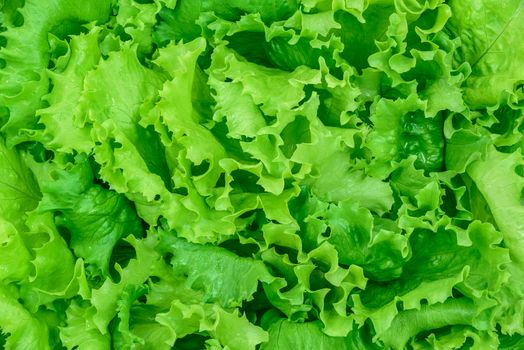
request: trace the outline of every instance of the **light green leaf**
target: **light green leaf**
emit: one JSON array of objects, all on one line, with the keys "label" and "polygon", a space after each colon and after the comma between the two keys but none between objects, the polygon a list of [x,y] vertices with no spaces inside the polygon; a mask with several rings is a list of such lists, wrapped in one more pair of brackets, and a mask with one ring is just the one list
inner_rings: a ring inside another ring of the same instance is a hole
[{"label": "light green leaf", "polygon": [[94,27],[89,33],[73,36],[69,44],[71,53],[65,69],[61,72],[48,72],[54,89],[43,98],[49,103],[49,107],[36,111],[41,123],[45,125],[43,132],[43,137],[48,148],[66,152],[79,151],[88,152],[95,146],[90,136],[90,126],[79,116],[78,104],[83,88],[83,84],[87,73],[97,65],[101,55],[98,45],[98,38],[100,34],[101,27]]},{"label": "light green leaf", "polygon": [[472,68],[471,74],[467,79],[464,89],[466,102],[474,109],[496,105],[504,100],[504,96],[514,91],[515,85],[522,81],[524,76],[520,68],[524,63],[521,53],[524,49],[524,45],[518,33],[524,31],[524,3],[519,0],[513,0],[502,3],[491,0],[478,1],[451,1],[450,6],[453,13],[460,13],[460,16],[453,16],[447,27],[461,40],[462,44],[458,51],[456,59],[458,63],[467,62]]},{"label": "light green leaf", "polygon": [[261,328],[256,326],[249,322],[245,316],[240,316],[237,311],[230,313],[220,308],[216,308],[216,319],[209,332],[216,339],[224,346],[224,349],[239,350],[255,350],[259,344],[269,341],[268,333]]},{"label": "light green leaf", "polygon": [[96,265],[104,275],[108,274],[110,257],[114,247],[118,240],[131,234],[142,236],[142,229],[140,221],[133,209],[132,204],[122,195],[94,183],[94,178],[89,161],[85,156],[79,156],[73,164],[65,164],[64,169],[55,163],[33,163],[33,169],[38,175],[38,181],[43,194],[42,200],[37,210],[41,212],[50,211],[56,213],[55,221],[58,226],[64,227],[70,232],[71,240],[70,244],[76,255],[85,259],[86,262]]},{"label": "light green leaf", "polygon": [[289,349],[304,350],[314,348],[319,350],[338,349],[345,350],[354,349],[346,339],[341,337],[330,337],[323,333],[319,322],[296,323],[285,319],[278,319],[273,321],[269,329],[269,342],[262,345],[260,350],[280,350]]},{"label": "light green leaf", "polygon": [[443,303],[428,306],[424,305],[418,310],[410,310],[401,312],[394,318],[390,328],[385,333],[380,335],[380,339],[385,345],[390,347],[395,350],[400,350],[404,349],[409,339],[424,330],[437,329],[447,325],[466,325],[472,323],[476,311],[473,304],[466,299],[451,299]]},{"label": "light green leaf", "polygon": [[66,324],[60,328],[60,338],[63,344],[68,349],[91,350],[110,349],[110,336],[107,334],[102,334],[91,321],[91,310],[90,305],[86,302],[73,301],[68,308],[66,312]]},{"label": "light green leaf", "polygon": [[[250,300],[257,287],[259,282],[270,283],[273,279],[262,262],[247,258],[241,258],[225,249],[208,245],[199,245],[190,243],[183,240],[170,237],[166,232],[163,236],[162,248],[163,252],[172,254],[171,263],[174,273],[186,276],[186,285],[190,288],[203,291],[205,302],[211,303],[215,302],[226,308],[240,306],[244,300]],[[209,258],[202,261],[201,256],[206,256]]]},{"label": "light green leaf", "polygon": [[363,206],[378,213],[382,213],[388,210],[393,203],[392,192],[388,184],[375,177],[368,175],[362,170],[355,168],[353,163],[348,156],[349,148],[340,136],[329,133],[317,135],[315,142],[297,145],[297,149],[291,159],[295,162],[312,167],[311,174],[308,178],[306,183],[311,183],[313,193],[323,200],[334,202],[348,200],[357,201]]},{"label": "light green leaf", "polygon": [[52,349],[49,342],[48,328],[45,322],[35,317],[17,300],[18,296],[13,290],[2,283],[0,286],[0,309],[3,311],[0,314],[0,327],[3,333],[10,333],[6,340],[5,349],[16,350],[31,349],[36,348],[44,350]]},{"label": "light green leaf", "polygon": [[44,214],[32,214],[27,221],[28,231],[23,233],[24,239],[32,243],[31,252],[33,257],[30,261],[31,272],[27,275],[27,280],[20,283],[20,293],[26,307],[33,312],[37,311],[39,306],[50,303],[58,299],[67,299],[72,297],[78,293],[79,289],[79,283],[78,278],[81,278],[82,270],[78,263],[75,265],[74,257],[67,244],[57,231],[50,213]]},{"label": "light green leaf", "polygon": [[35,181],[32,173],[24,163],[16,149],[8,148],[5,143],[4,139],[0,136],[0,218],[12,222],[18,228],[23,228],[25,213],[35,208],[40,200],[40,194],[37,183]]},{"label": "light green leaf", "polygon": [[30,263],[31,257],[30,252],[26,246],[21,235],[13,224],[6,220],[0,219],[0,281],[4,281],[6,283],[23,280],[30,273]]},{"label": "light green leaf", "polygon": [[111,2],[107,0],[98,0],[85,4],[80,1],[51,0],[45,3],[35,0],[27,0],[19,11],[24,25],[19,26],[15,25],[9,26],[8,30],[2,34],[7,41],[6,47],[0,50],[0,57],[5,63],[5,67],[0,70],[1,91],[0,98],[0,106],[8,109],[10,114],[8,122],[2,126],[2,131],[10,137],[8,143],[11,146],[26,138],[21,135],[24,129],[29,128],[34,129],[36,124],[35,111],[42,107],[41,97],[48,93],[49,81],[45,71],[49,62],[48,35],[52,33],[61,38],[71,34],[78,34],[82,29],[82,25],[94,21],[105,21],[109,15]]}]

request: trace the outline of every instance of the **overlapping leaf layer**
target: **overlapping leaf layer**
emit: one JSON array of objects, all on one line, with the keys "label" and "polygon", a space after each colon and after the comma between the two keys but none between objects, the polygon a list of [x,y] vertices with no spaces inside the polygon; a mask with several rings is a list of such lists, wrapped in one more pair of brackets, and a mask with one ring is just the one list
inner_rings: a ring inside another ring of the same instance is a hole
[{"label": "overlapping leaf layer", "polygon": [[0,0],[0,345],[7,349],[228,349],[232,350],[385,349],[516,349],[524,347],[524,91],[524,9],[524,1],[394,0]]}]

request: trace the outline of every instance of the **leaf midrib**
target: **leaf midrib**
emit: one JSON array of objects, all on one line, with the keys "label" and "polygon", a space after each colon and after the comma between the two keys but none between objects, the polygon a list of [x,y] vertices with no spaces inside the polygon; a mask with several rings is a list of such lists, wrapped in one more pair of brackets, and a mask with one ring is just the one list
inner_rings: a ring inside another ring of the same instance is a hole
[{"label": "leaf midrib", "polygon": [[524,0],[521,0],[516,11],[515,11],[506,23],[503,28],[493,40],[479,57],[471,64],[471,68],[473,69],[484,57],[492,48],[495,44],[500,38],[507,30],[508,27],[513,23],[514,19],[518,17],[524,7]]}]

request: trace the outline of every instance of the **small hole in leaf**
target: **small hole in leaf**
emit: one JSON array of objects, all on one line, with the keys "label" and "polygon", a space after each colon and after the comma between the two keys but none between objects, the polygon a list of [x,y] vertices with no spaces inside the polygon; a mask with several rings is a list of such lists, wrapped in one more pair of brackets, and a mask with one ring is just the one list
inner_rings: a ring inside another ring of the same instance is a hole
[{"label": "small hole in leaf", "polygon": [[115,269],[115,264],[117,264],[123,268],[127,266],[130,260],[136,258],[136,253],[135,249],[131,244],[124,240],[120,239],[113,248],[109,263],[109,270],[110,274],[114,281],[120,281],[121,277],[120,273]]},{"label": "small hole in leaf", "polygon": [[122,144],[113,139],[112,138],[109,142],[110,146],[114,149],[117,149],[122,148]]},{"label": "small hole in leaf", "polygon": [[302,164],[298,163],[293,163],[292,169],[291,170],[292,174],[296,174],[299,173],[299,172],[302,168]]},{"label": "small hole in leaf", "polygon": [[215,185],[215,187],[219,188],[220,187],[225,187],[225,174],[223,173],[221,173]]},{"label": "small hole in leaf", "polygon": [[57,226],[57,229],[60,235],[69,246],[71,239],[71,233],[68,229],[63,226]]},{"label": "small hole in leaf", "polygon": [[521,177],[524,177],[524,165],[519,164],[519,165],[516,166],[514,170],[517,175]]},{"label": "small hole in leaf", "polygon": [[251,142],[255,139],[254,137],[244,136],[246,135],[241,135],[241,141],[246,143]]},{"label": "small hole in leaf", "polygon": [[12,19],[12,25],[15,27],[20,27],[24,25],[24,18],[22,14],[18,11],[16,11],[13,16]]},{"label": "small hole in leaf", "polygon": [[252,193],[264,193],[264,188],[258,184],[259,178],[257,175],[245,170],[237,169],[230,173],[234,181],[231,184],[232,187],[239,190],[243,192]]},{"label": "small hole in leaf", "polygon": [[172,191],[175,193],[183,196],[187,196],[188,195],[188,191],[187,188],[183,187],[178,187],[180,188],[176,188]]},{"label": "small hole in leaf", "polygon": [[321,234],[324,237],[329,238],[331,235],[331,227],[328,226],[325,231]]},{"label": "small hole in leaf", "polygon": [[172,253],[168,253],[163,256],[163,258],[164,262],[169,265],[171,264],[171,260],[173,259],[173,255]]},{"label": "small hole in leaf", "polygon": [[205,336],[201,334],[192,334],[179,338],[178,338],[173,349],[186,350],[199,349],[203,349],[207,346],[206,345],[205,341],[209,338],[207,335]]},{"label": "small hole in leaf", "polygon": [[460,291],[454,288],[452,290],[452,297],[456,299],[460,298],[464,296]]},{"label": "small hole in leaf", "polygon": [[275,116],[264,115],[266,114],[263,115],[265,121],[268,126],[272,125],[277,122],[277,117]]},{"label": "small hole in leaf", "polygon": [[191,174],[194,176],[199,176],[204,174],[209,170],[210,164],[207,160],[205,160],[200,163],[200,164],[191,166]]},{"label": "small hole in leaf", "polygon": [[238,217],[242,219],[246,219],[248,218],[254,214],[256,214],[256,211],[254,210],[251,210],[247,211],[243,213]]}]

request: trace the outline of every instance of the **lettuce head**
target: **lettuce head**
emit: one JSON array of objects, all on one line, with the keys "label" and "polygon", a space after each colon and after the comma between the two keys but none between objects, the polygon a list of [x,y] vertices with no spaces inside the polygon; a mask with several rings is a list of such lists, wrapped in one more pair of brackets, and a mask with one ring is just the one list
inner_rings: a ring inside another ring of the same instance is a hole
[{"label": "lettuce head", "polygon": [[524,0],[453,0],[0,0],[0,347],[13,350],[90,349],[328,350],[333,349],[523,349],[524,341]]}]

